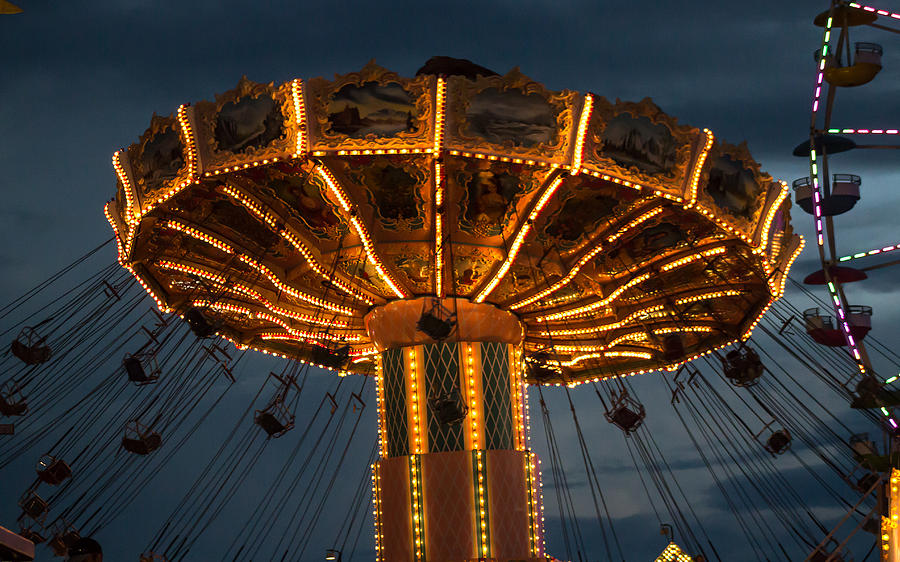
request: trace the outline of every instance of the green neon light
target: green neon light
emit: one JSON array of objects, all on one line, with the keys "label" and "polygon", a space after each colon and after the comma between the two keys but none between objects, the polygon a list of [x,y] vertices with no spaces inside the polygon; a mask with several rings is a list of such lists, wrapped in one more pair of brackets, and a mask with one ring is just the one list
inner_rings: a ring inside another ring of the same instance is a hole
[{"label": "green neon light", "polygon": [[889,416],[889,412],[888,411],[885,407],[881,407],[881,411],[883,412],[885,416]]},{"label": "green neon light", "polygon": [[840,262],[848,261],[852,259],[852,256],[844,256],[839,259]]},{"label": "green neon light", "polygon": [[885,384],[890,384],[897,380],[899,377],[900,379],[900,375],[896,375],[892,377],[891,377],[885,381],[884,380]]}]

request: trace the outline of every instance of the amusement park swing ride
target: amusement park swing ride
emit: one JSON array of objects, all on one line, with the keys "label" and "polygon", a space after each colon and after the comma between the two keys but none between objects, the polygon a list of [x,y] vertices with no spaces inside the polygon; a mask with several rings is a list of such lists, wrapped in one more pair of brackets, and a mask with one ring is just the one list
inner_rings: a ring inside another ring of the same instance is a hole
[{"label": "amusement park swing ride", "polygon": [[[861,146],[844,135],[897,135],[897,129],[833,129],[830,119],[838,88],[864,85],[880,71],[881,46],[860,42],[850,54],[850,29],[861,24],[896,31],[880,22],[900,15],[853,3],[836,3],[815,21],[823,30],[809,139],[794,152],[810,160],[810,176],[793,182],[797,207],[813,216],[822,269],[805,280],[828,288],[828,304],[801,311],[782,298],[804,241],[792,230],[790,186],[762,172],[745,145],[732,145],[664,113],[650,101],[612,102],[592,93],[552,91],[515,69],[502,76],[466,61],[435,56],[410,79],[371,63],[351,74],[266,85],[243,79],[229,92],[154,118],[138,142],[113,154],[116,195],[105,207],[119,262],[91,275],[43,308],[22,314],[32,297],[66,278],[67,270],[1,310],[18,321],[5,332],[15,336],[3,362],[0,414],[16,424],[14,438],[0,441],[0,470],[21,455],[39,451],[35,480],[19,498],[19,530],[0,537],[8,559],[29,560],[40,542],[68,560],[101,560],[100,534],[173,456],[184,448],[253,355],[278,359],[238,424],[140,555],[141,562],[184,560],[273,441],[302,435],[288,462],[269,487],[265,496],[220,559],[301,559],[364,415],[377,411],[377,442],[326,560],[351,559],[370,508],[378,561],[548,560],[542,478],[552,480],[566,560],[598,559],[586,549],[545,393],[566,393],[607,560],[630,559],[622,549],[571,394],[592,391],[598,396],[604,419],[619,430],[648,500],[668,516],[659,561],[722,560],[654,438],[631,376],[657,377],[757,559],[853,560],[850,549],[874,544],[883,560],[900,560],[900,481],[889,438],[882,448],[826,408],[794,369],[852,405],[853,424],[893,433],[899,399],[868,353],[897,368],[900,359],[868,335],[871,308],[849,305],[842,285],[866,278],[855,260],[892,251],[892,246],[838,258],[833,217],[851,210],[860,196],[860,177],[830,172],[829,157]],[[848,512],[835,526],[826,526],[775,465],[790,457]],[[341,375],[317,405],[308,400],[310,365]],[[530,444],[532,425],[542,428],[550,455],[541,462]],[[289,531],[274,537],[269,523],[289,516]],[[791,531],[787,540],[772,531],[778,524]]]}]

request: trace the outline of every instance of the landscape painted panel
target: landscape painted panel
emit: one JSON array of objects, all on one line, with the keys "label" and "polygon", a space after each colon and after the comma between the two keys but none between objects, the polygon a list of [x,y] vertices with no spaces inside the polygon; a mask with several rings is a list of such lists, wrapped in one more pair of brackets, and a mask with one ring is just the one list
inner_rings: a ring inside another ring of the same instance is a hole
[{"label": "landscape painted panel", "polygon": [[166,129],[153,136],[144,146],[139,158],[137,169],[139,182],[142,186],[142,193],[146,195],[162,187],[168,182],[174,179],[184,164],[181,142],[177,131],[174,126]]},{"label": "landscape painted panel", "polygon": [[366,82],[362,85],[348,84],[332,95],[327,108],[328,120],[331,132],[343,134],[353,138],[364,138],[368,136],[387,137],[403,132],[413,133],[417,131],[416,110],[413,97],[397,83],[381,84],[374,82]]},{"label": "landscape painted panel", "polygon": [[553,144],[557,131],[557,116],[549,102],[536,93],[525,94],[517,90],[500,91],[496,88],[489,88],[473,96],[470,101],[466,114],[467,134],[481,137],[490,142],[525,147],[531,147],[541,144]]},{"label": "landscape painted panel", "polygon": [[708,182],[704,189],[712,197],[716,205],[731,212],[731,213],[748,219],[752,216],[759,189],[752,171],[744,167],[742,163],[727,156],[723,156],[716,159],[710,171]]},{"label": "landscape painted panel", "polygon": [[234,102],[226,103],[217,115],[214,136],[219,150],[240,153],[245,151],[249,148],[257,148],[266,146],[283,135],[284,118],[278,106],[270,95],[261,95],[257,97],[246,96]]},{"label": "landscape painted panel", "polygon": [[627,113],[622,113],[611,119],[601,135],[602,146],[597,155],[611,158],[619,165],[625,168],[634,167],[646,173],[672,175],[676,161],[678,145],[676,140],[665,125],[654,123],[647,117],[634,117]]}]

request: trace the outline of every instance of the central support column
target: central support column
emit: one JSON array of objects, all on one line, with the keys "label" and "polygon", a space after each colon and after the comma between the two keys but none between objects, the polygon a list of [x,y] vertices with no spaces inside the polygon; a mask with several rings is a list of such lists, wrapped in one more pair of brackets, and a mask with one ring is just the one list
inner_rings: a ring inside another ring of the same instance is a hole
[{"label": "central support column", "polygon": [[[466,300],[468,311],[457,309],[459,325],[456,333],[502,341],[449,341],[390,346],[381,353],[378,376],[380,459],[373,467],[374,501],[379,560],[449,562],[484,559],[499,560],[543,560],[542,518],[539,461],[527,448],[528,417],[520,347],[521,333],[514,316],[488,305],[473,305]],[[412,312],[422,313],[421,300],[387,304],[384,310],[367,318],[368,330],[398,326],[381,343],[407,331],[396,323]],[[480,321],[483,334],[472,325]]]}]

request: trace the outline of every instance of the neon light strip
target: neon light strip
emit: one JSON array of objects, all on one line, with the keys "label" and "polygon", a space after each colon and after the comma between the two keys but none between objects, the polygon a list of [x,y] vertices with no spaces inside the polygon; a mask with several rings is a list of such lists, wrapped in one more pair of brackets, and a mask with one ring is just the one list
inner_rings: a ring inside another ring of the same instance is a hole
[{"label": "neon light strip", "polygon": [[308,247],[285,228],[279,230],[277,221],[262,209],[260,205],[239,190],[229,185],[224,184],[219,187],[228,195],[266,223],[273,230],[300,252],[310,267],[323,279],[327,280],[342,291],[372,306],[375,302],[342,281],[335,275],[333,275],[319,264]]},{"label": "neon light strip", "polygon": [[567,285],[575,278],[582,267],[603,250],[602,244],[597,244],[594,248],[580,258],[567,274],[567,275],[549,287],[527,298],[508,306],[510,310],[516,310],[541,299],[546,296],[555,292]]},{"label": "neon light strip", "polygon": [[413,421],[412,425],[414,434],[414,445],[413,450],[415,454],[419,454],[423,453],[420,432],[419,400],[418,389],[418,378],[416,352],[416,347],[410,347],[409,352],[410,376],[410,382],[412,413]]},{"label": "neon light strip", "polygon": [[[618,288],[605,298],[590,304],[575,308],[558,312],[544,316],[537,317],[535,321],[540,322],[550,321],[564,318],[568,318],[592,311],[607,305],[617,298],[621,293],[635,285],[648,279],[652,274],[646,273],[632,279]],[[701,252],[689,255],[667,263],[659,268],[664,272],[672,270],[702,258],[724,253],[726,250],[726,246],[718,246]]]},{"label": "neon light strip", "polygon": [[475,385],[475,374],[473,348],[471,343],[466,343],[466,369],[468,381],[469,402],[470,425],[472,444],[472,449],[478,449],[479,444],[477,407]]},{"label": "neon light strip", "polygon": [[[343,314],[353,315],[352,309],[335,304],[298,290],[284,283],[268,268],[245,254],[238,254],[239,260],[255,269],[269,280],[275,287],[291,296],[317,306]],[[232,247],[210,235],[174,220],[170,220],[165,223],[165,226],[179,231],[198,240],[206,243],[226,253],[231,254],[237,253]],[[254,298],[263,299],[259,294],[254,292]],[[271,310],[275,305],[268,306]],[[239,284],[234,286],[241,287]]]},{"label": "neon light strip", "polygon": [[477,468],[476,472],[477,476],[477,495],[479,504],[478,509],[478,517],[480,529],[480,539],[481,553],[483,557],[490,557],[490,542],[488,539],[488,517],[485,498],[486,492],[484,485],[484,466],[482,457],[483,453],[480,449],[475,451],[476,463]]},{"label": "neon light strip", "polygon": [[511,246],[506,259],[497,272],[488,284],[478,295],[474,300],[477,304],[483,302],[486,298],[500,282],[508,271],[515,259],[527,235],[546,204],[556,191],[563,181],[563,176],[560,176],[553,180],[541,196],[532,210],[527,219],[521,227]]},{"label": "neon light strip", "polygon": [[533,476],[534,466],[533,453],[527,452],[524,456],[524,464],[526,475],[526,500],[528,504],[529,532],[530,554],[534,556],[538,556],[537,546],[538,530],[536,494],[534,488],[534,480]]},{"label": "neon light strip", "polygon": [[422,537],[422,524],[419,506],[419,481],[417,468],[418,460],[418,455],[409,455],[409,461],[411,492],[411,500],[412,506],[414,535],[416,560],[420,561],[424,559],[424,547]]},{"label": "neon light strip", "polygon": [[822,91],[822,84],[824,76],[824,72],[830,39],[832,24],[833,26],[833,18],[829,17],[827,20],[823,37],[821,52],[821,57],[819,63],[816,81],[816,85],[812,107],[812,120],[815,124],[815,117],[818,110]]},{"label": "neon light strip", "polygon": [[780,181],[782,188],[776,200],[770,208],[764,221],[759,244],[754,250],[755,253],[761,254],[765,252],[769,237],[769,231],[773,220],[785,199],[789,194],[789,188],[786,182]]},{"label": "neon light strip", "polygon": [[545,322],[579,315],[606,306],[618,297],[624,291],[650,278],[651,274],[647,273],[632,279],[612,292],[606,297],[593,303],[573,309],[567,310],[536,318],[536,322]]},{"label": "neon light strip", "polygon": [[379,354],[375,364],[376,394],[378,413],[378,431],[379,447],[382,458],[387,458],[388,454],[387,449],[386,411],[384,389],[385,382],[382,362],[383,364],[382,356]]},{"label": "neon light strip", "polygon": [[569,367],[573,366],[585,360],[595,358],[620,357],[644,359],[652,359],[652,354],[648,352],[630,351],[606,351],[608,352],[596,353],[591,353],[574,357],[572,360],[560,363],[562,366]]},{"label": "neon light strip", "polygon": [[192,301],[192,306],[208,308],[244,315],[251,319],[261,320],[277,324],[286,330],[289,334],[267,333],[260,335],[262,339],[298,340],[316,342],[325,340],[330,341],[340,341],[357,342],[361,341],[361,336],[357,334],[347,335],[336,335],[324,333],[317,333],[295,330],[280,318],[266,313],[254,312],[248,308],[228,303],[215,302],[199,299]]},{"label": "neon light strip", "polygon": [[436,108],[433,147],[433,153],[438,156],[443,147],[443,142],[445,123],[444,117],[445,107],[446,82],[444,78],[438,76],[436,87]]},{"label": "neon light strip", "polygon": [[900,249],[900,243],[894,245],[883,247],[884,248],[870,250],[866,252],[861,252],[850,255],[844,256],[838,259],[839,262],[844,262],[852,260],[888,252],[894,251]]},{"label": "neon light strip", "polygon": [[693,262],[703,258],[724,253],[727,249],[723,247],[719,247],[708,250],[687,256],[666,264],[661,267],[661,271],[665,272]]},{"label": "neon light strip", "polygon": [[860,373],[865,374],[866,370],[865,366],[862,361],[862,358],[855,339],[850,330],[849,324],[844,307],[836,287],[833,282],[828,282],[827,287],[832,299],[833,304],[836,311],[839,323],[849,346],[852,354],[857,363]]},{"label": "neon light strip", "polygon": [[242,164],[238,164],[228,167],[211,170],[204,172],[204,177],[215,176],[257,167],[267,165],[271,163],[275,163],[281,160],[279,157],[273,157],[265,159],[251,162],[246,162]]},{"label": "neon light strip", "polygon": [[541,333],[542,336],[559,337],[587,334],[598,334],[623,327],[633,320],[645,316],[649,313],[662,310],[665,305],[655,305],[632,313],[620,321],[603,325],[591,326],[592,327],[558,330],[548,330]]},{"label": "neon light strip", "polygon": [[573,152],[573,157],[570,169],[572,175],[577,175],[581,169],[583,159],[584,145],[584,140],[592,112],[593,102],[593,98],[591,94],[585,94],[583,107],[581,113],[576,136],[576,140]]},{"label": "neon light strip", "polygon": [[173,229],[183,233],[195,239],[206,243],[228,254],[236,254],[235,250],[229,245],[213,236],[175,220],[169,220],[162,224],[164,227]]},{"label": "neon light strip", "polygon": [[372,488],[373,514],[375,525],[375,536],[376,562],[383,561],[382,551],[383,535],[382,525],[383,527],[381,503],[380,474],[378,468],[378,462],[372,464]]},{"label": "neon light strip", "polygon": [[[575,278],[582,267],[600,252],[604,249],[601,244],[597,244],[594,248],[581,257],[567,274],[557,282],[532,296],[528,297],[509,306],[509,310],[515,310],[528,305],[544,297],[557,291],[568,284]],[[657,215],[663,211],[663,207],[657,207],[632,220],[621,228],[614,234],[607,238],[608,242],[612,242],[629,230]]]},{"label": "neon light strip", "polygon": [[299,331],[295,334],[263,333],[258,336],[264,340],[303,340],[307,341],[324,340],[338,342],[357,342],[361,341],[361,336],[357,334],[344,335],[323,333],[316,333]]},{"label": "neon light strip", "polygon": [[683,198],[678,196],[672,195],[665,192],[648,187],[638,183],[627,180],[624,180],[608,174],[590,170],[586,168],[582,168],[581,172],[583,173],[605,181],[609,181],[617,184],[632,188],[639,191],[646,190],[651,190],[655,196],[661,197],[681,203],[683,202]]},{"label": "neon light strip", "polygon": [[900,14],[891,12],[884,10],[874,8],[874,7],[862,5],[851,1],[848,5],[853,8],[861,9],[866,11],[875,13],[881,16],[885,16],[890,17],[896,19],[900,19]]},{"label": "neon light strip", "polygon": [[698,186],[703,168],[714,141],[714,136],[711,130],[704,128],[703,131],[706,136],[706,141],[704,146],[692,171],[691,180],[688,199],[685,204],[685,208],[689,209],[696,205],[697,198]]},{"label": "neon light strip", "polygon": [[[182,264],[168,260],[161,260],[155,263],[160,267],[194,275],[217,283],[225,288],[251,297],[257,300],[265,307],[279,314],[301,320],[307,316],[303,315],[278,307],[255,290],[234,282],[229,288],[225,278],[217,274],[195,267]],[[329,309],[336,313],[348,316],[354,316],[354,311],[349,308],[335,305],[320,299],[314,299],[314,301],[306,301],[317,306]]]},{"label": "neon light strip", "polygon": [[518,346],[514,348],[510,345],[511,355],[510,360],[511,372],[512,396],[514,397],[513,416],[513,421],[516,428],[515,443],[515,450],[521,451],[525,451],[525,433],[523,403],[523,395],[524,389],[522,380],[521,357],[520,359],[521,352]]},{"label": "neon light strip", "polygon": [[[788,278],[788,274],[795,261],[799,256],[805,246],[806,242],[804,238],[800,235],[800,242],[798,246],[787,262],[784,271],[781,276],[780,285],[772,294],[773,299],[777,299],[784,295],[786,282]],[[758,322],[761,317],[758,317],[755,323]]]},{"label": "neon light strip", "polygon": [[104,214],[113,231],[114,231],[117,248],[117,260],[119,264],[128,267],[125,262],[126,256],[121,239],[121,234],[114,219],[109,211],[110,202],[107,202],[104,206]]},{"label": "neon light strip", "polygon": [[363,244],[368,258],[375,268],[382,280],[390,287],[397,297],[403,298],[407,296],[399,287],[396,282],[384,267],[374,247],[365,227],[360,220],[355,208],[352,207],[348,196],[331,173],[323,164],[315,167],[316,172],[324,181],[332,193],[338,200],[342,208],[349,216],[349,221]]},{"label": "neon light strip", "polygon": [[607,242],[612,243],[632,229],[663,212],[664,208],[662,207],[657,207],[642,214],[626,224],[615,233],[607,238]]},{"label": "neon light strip", "polygon": [[[591,352],[595,352],[607,350],[620,344],[626,341],[644,341],[648,338],[646,331],[641,330],[622,335],[605,344],[599,345],[560,345],[553,347],[556,351],[567,353],[586,351]],[[653,335],[663,335],[673,333],[709,333],[717,331],[717,327],[702,325],[686,325],[674,327],[658,328],[652,330]],[[565,365],[561,361],[559,365]]]},{"label": "neon light strip", "polygon": [[121,151],[115,151],[112,157],[112,163],[117,176],[122,185],[125,196],[126,209],[123,214],[127,223],[130,224],[136,220],[134,216],[140,213],[134,211],[135,202],[132,187],[123,166],[121,162]]},{"label": "neon light strip", "polygon": [[[187,108],[190,104],[181,104],[177,111],[177,119],[182,131],[183,136],[187,142],[187,151],[188,177],[193,178],[197,175],[198,156],[195,135],[190,125],[190,121],[187,114]],[[182,188],[189,184],[191,180],[185,180],[181,185]]]},{"label": "neon light strip", "polygon": [[525,164],[530,166],[537,165],[543,167],[548,167],[554,169],[560,168],[564,170],[570,168],[566,165],[561,165],[555,162],[551,162],[500,155],[456,150],[450,150],[449,154],[455,156],[462,156],[468,158],[484,159],[492,161],[511,162],[517,164]]},{"label": "neon light strip", "polygon": [[442,211],[443,201],[443,168],[440,158],[443,146],[445,98],[446,84],[445,80],[439,76],[436,87],[436,107],[433,150],[435,155],[434,168],[434,176],[435,192],[434,196],[435,214],[435,292],[438,297],[443,297],[443,215]]},{"label": "neon light strip", "polygon": [[900,130],[896,129],[871,129],[831,128],[826,131],[831,134],[856,134],[895,135],[900,134]]},{"label": "neon light strip", "polygon": [[814,217],[816,230],[817,242],[821,252],[824,247],[824,230],[822,217],[821,200],[821,196],[819,186],[817,158],[815,149],[810,150],[810,164],[813,181],[813,189]]},{"label": "neon light strip", "polygon": [[165,313],[172,313],[174,310],[166,306],[162,300],[154,292],[149,286],[134,270],[132,266],[128,265],[123,265],[132,275],[150,296],[156,303],[159,310]]},{"label": "neon light strip", "polygon": [[303,85],[301,79],[294,79],[291,83],[291,94],[294,113],[294,118],[297,135],[296,144],[294,150],[293,157],[298,158],[305,153],[307,149],[306,128],[306,116],[303,97]]}]

